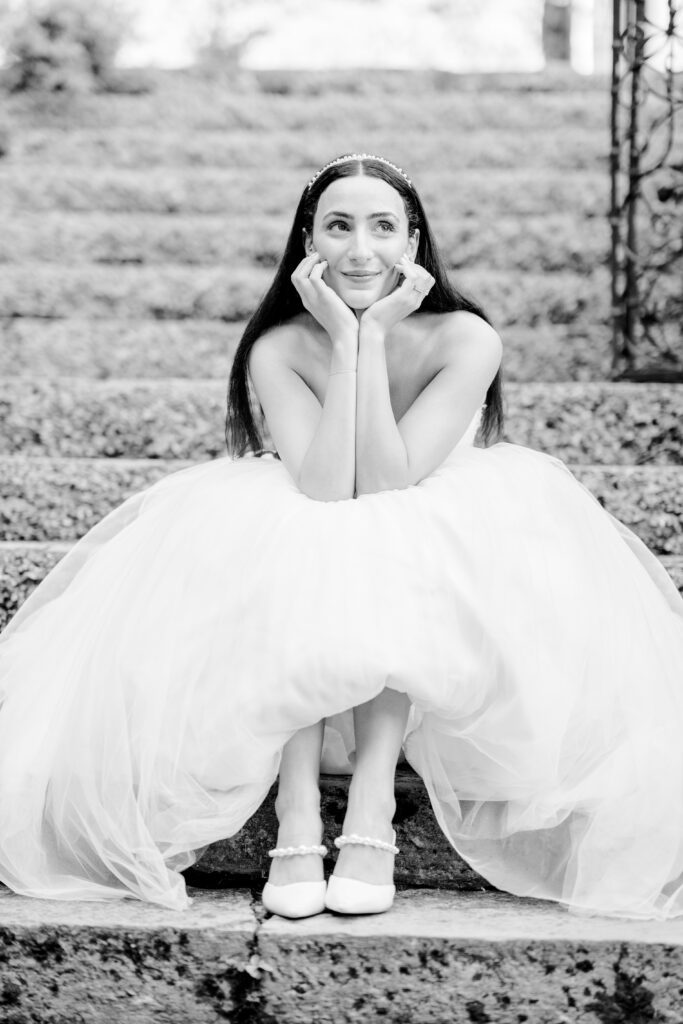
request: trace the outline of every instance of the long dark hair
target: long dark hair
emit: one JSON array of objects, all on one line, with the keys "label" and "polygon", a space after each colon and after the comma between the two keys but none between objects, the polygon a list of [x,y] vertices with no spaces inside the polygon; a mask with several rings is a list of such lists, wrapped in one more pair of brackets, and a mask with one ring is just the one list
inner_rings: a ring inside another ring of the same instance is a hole
[{"label": "long dark hair", "polygon": [[[304,233],[312,234],[313,221],[320,196],[333,181],[343,177],[363,174],[382,179],[400,194],[404,202],[411,236],[418,228],[420,233],[415,262],[430,273],[435,283],[421,304],[420,311],[442,313],[462,310],[473,313],[489,323],[489,319],[479,305],[456,290],[450,282],[417,191],[400,170],[392,165],[371,157],[348,156],[326,166],[305,188],[299,202],[283,255],[271,285],[247,324],[235,354],[229,380],[226,425],[226,441],[230,454],[237,456],[262,450],[263,442],[260,429],[255,419],[249,390],[248,371],[249,354],[256,340],[270,328],[285,323],[304,311],[301,298],[290,278],[304,256]],[[486,404],[481,423],[481,437],[487,445],[500,436],[504,427],[500,368],[486,393]]]}]

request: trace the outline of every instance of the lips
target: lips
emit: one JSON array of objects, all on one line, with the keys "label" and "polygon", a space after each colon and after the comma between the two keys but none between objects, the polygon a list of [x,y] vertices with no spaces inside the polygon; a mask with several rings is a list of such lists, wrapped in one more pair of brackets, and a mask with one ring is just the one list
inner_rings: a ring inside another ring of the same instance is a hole
[{"label": "lips", "polygon": [[381,272],[342,272],[344,276],[352,280],[366,280],[373,279],[380,276]]}]

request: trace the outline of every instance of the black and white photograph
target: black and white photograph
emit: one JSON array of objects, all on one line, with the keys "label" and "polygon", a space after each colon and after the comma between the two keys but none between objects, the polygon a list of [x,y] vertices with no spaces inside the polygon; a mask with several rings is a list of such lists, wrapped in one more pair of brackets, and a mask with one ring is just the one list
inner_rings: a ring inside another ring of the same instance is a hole
[{"label": "black and white photograph", "polygon": [[683,1024],[683,0],[102,0],[0,0],[0,1024]]}]

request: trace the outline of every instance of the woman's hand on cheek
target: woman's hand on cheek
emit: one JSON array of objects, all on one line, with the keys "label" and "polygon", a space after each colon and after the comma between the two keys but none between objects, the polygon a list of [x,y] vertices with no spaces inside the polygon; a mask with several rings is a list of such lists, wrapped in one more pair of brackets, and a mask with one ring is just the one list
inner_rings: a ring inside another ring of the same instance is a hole
[{"label": "woman's hand on cheek", "polygon": [[368,328],[379,330],[384,336],[399,322],[417,310],[435,282],[433,277],[423,268],[412,263],[406,255],[394,266],[404,280],[388,295],[380,299],[367,308],[362,315],[360,323],[361,332]]},{"label": "woman's hand on cheek", "polygon": [[350,337],[358,339],[358,321],[354,312],[323,280],[323,275],[328,263],[320,258],[319,253],[315,252],[303,259],[292,275],[291,281],[300,295],[304,306],[325,330],[334,342]]}]

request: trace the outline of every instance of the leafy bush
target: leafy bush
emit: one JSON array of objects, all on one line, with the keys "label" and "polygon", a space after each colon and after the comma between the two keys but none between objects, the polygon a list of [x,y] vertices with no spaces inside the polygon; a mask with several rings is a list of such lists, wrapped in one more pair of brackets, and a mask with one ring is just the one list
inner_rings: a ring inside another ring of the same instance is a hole
[{"label": "leafy bush", "polygon": [[10,91],[76,92],[105,89],[115,84],[114,59],[128,32],[130,15],[124,8],[98,0],[37,0],[25,7],[10,30],[7,47],[10,64],[8,78]]},{"label": "leafy bush", "polygon": [[[84,379],[58,380],[17,378],[5,382],[0,410],[0,455],[96,458],[206,459],[224,454],[225,380],[96,381]],[[570,464],[621,465],[645,464],[679,466],[683,435],[678,385],[571,382],[504,383],[506,426],[504,439],[555,455]]]}]

